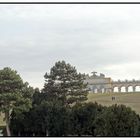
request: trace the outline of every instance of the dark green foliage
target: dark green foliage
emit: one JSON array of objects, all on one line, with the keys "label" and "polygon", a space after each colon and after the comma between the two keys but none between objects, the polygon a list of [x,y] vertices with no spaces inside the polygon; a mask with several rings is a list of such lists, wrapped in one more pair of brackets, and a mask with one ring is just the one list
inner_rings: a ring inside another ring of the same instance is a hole
[{"label": "dark green foliage", "polygon": [[56,65],[52,67],[50,71],[50,73],[46,73],[44,77],[46,82],[44,86],[43,93],[44,91],[45,97],[46,99],[51,101],[55,100],[59,100],[63,101],[63,104],[73,104],[71,103],[81,102],[87,100],[87,95],[86,86],[83,82],[84,79],[84,75],[83,74],[77,73],[77,71],[74,67],[69,64],[66,64],[65,61],[59,61],[54,64]]},{"label": "dark green foliage", "polygon": [[96,103],[86,103],[82,104],[76,104],[76,105],[72,107],[71,116],[71,133],[76,136],[78,135],[79,136],[94,136],[94,131],[95,127],[94,127],[93,123],[95,120],[98,114],[103,110],[104,110],[104,107],[100,105],[99,105]]},{"label": "dark green foliage", "polygon": [[[11,119],[10,126],[12,134],[12,136],[29,136],[33,134],[31,133],[29,132],[32,131],[33,131],[32,124],[33,120],[31,112],[23,112],[17,115],[16,112],[13,111],[11,115]],[[28,131],[28,135],[27,133]]]},{"label": "dark green foliage", "polygon": [[21,90],[21,88],[23,85],[22,79],[20,77],[17,73],[16,71],[12,70],[9,68],[5,68],[2,70],[0,70],[0,111],[4,113],[7,112],[8,112],[14,107],[15,107],[14,105],[19,98],[20,94],[19,93]]},{"label": "dark green foliage", "polygon": [[95,103],[91,103],[79,104],[79,103],[70,108],[67,106],[62,106],[59,101],[55,104],[52,102],[42,102],[42,104],[32,109],[28,112],[24,112],[19,118],[13,116],[11,120],[11,125],[12,131],[14,136],[18,136],[20,133],[20,136],[139,136],[140,132],[140,130],[139,132],[140,126],[139,115],[138,115],[133,111],[129,108],[126,107],[122,105],[118,106],[104,107]]},{"label": "dark green foliage", "polygon": [[[20,118],[14,117],[14,113],[11,121],[12,134],[16,136],[20,134],[20,136],[61,136],[66,135],[67,131],[67,123],[66,125],[68,118],[67,118],[68,116],[67,111],[65,107],[59,104],[59,102],[54,104],[55,103],[49,102],[42,102],[42,104],[30,110],[30,112],[25,112],[21,114],[22,117]],[[17,124],[19,125],[16,125]]]},{"label": "dark green foliage", "polygon": [[34,91],[33,97],[32,100],[33,106],[36,105],[40,105],[41,103],[44,99],[42,94],[38,88],[37,87]]},{"label": "dark green foliage", "polygon": [[66,107],[63,106],[58,103],[54,104],[49,104],[50,107],[48,107],[49,111],[49,114],[46,115],[47,119],[48,127],[48,135],[51,136],[61,136],[65,135],[65,134],[67,127],[66,125],[67,113]]},{"label": "dark green foliage", "polygon": [[10,122],[10,116],[12,111],[15,110],[18,112],[25,110],[26,110],[31,107],[31,100],[30,100],[32,95],[30,95],[30,94],[33,89],[30,87],[28,87],[28,84],[23,82],[21,78],[17,73],[16,71],[6,67],[7,68],[3,68],[5,69],[0,70],[0,112],[3,112],[5,115],[6,127],[7,135],[9,136],[11,135],[9,127]]},{"label": "dark green foliage", "polygon": [[138,114],[139,122],[137,125],[138,126],[138,130],[136,132],[136,136],[140,136],[140,116]]},{"label": "dark green foliage", "polygon": [[95,131],[95,135],[98,136],[134,136],[138,135],[138,131],[139,119],[138,115],[128,107],[127,107],[123,105],[114,105],[110,107],[109,107],[101,114],[98,117],[94,123],[95,128],[96,127]]}]

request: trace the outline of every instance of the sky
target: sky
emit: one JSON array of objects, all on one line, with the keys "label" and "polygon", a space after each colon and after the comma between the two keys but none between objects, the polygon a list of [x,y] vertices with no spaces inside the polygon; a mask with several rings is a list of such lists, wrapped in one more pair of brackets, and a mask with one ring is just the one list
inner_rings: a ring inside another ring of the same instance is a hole
[{"label": "sky", "polygon": [[44,74],[50,71],[50,68],[58,61],[64,60],[74,66],[75,66],[78,72],[89,74],[93,71],[99,72],[96,74],[104,73],[106,77],[110,77],[114,80],[123,80],[127,79],[129,80],[133,79],[140,80],[140,13],[140,5],[25,5],[10,5],[0,5],[0,69],[6,67],[10,67],[18,72],[24,81],[27,81],[31,86],[36,87],[43,88],[44,82]]}]

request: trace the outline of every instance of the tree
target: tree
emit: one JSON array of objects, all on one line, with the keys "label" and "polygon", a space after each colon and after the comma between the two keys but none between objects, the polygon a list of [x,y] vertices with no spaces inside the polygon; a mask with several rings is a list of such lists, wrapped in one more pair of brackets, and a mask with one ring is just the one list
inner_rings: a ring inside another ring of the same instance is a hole
[{"label": "tree", "polygon": [[33,106],[37,106],[40,105],[43,100],[44,100],[42,92],[39,92],[41,91],[37,88],[35,88],[35,90],[33,91],[35,91],[33,95],[32,102]]},{"label": "tree", "polygon": [[27,91],[27,89],[31,91],[32,90],[34,90],[30,87],[28,87],[28,83],[23,83],[22,79],[21,79],[20,75],[17,74],[17,71],[13,70],[10,68],[7,67],[1,70],[0,71],[0,112],[4,113],[5,115],[6,128],[7,136],[11,136],[11,133],[9,125],[10,125],[10,117],[11,113],[13,110],[19,112],[23,110],[26,110],[31,107],[31,101],[29,97],[31,97],[31,95],[29,95],[29,91]]},{"label": "tree", "polygon": [[112,105],[103,111],[96,119],[94,123],[95,129],[95,135],[98,136],[136,136],[138,135],[139,127],[139,117],[135,112],[130,109],[132,108],[127,107],[124,105]]},{"label": "tree", "polygon": [[43,124],[42,122],[42,125],[46,125],[46,136],[62,136],[67,135],[68,118],[68,107],[64,106],[61,105],[60,102],[44,102],[42,105],[43,109],[44,107],[44,112],[46,112],[46,116],[45,114],[44,117],[45,123]]},{"label": "tree", "polygon": [[68,108],[59,104],[61,102],[56,102],[58,103],[43,101],[40,105],[36,106],[35,106],[27,112],[22,112],[22,113],[18,118],[13,112],[12,117],[11,124],[12,132],[14,136],[62,136],[67,135],[68,117]]},{"label": "tree", "polygon": [[80,73],[77,73],[77,71],[74,67],[69,64],[65,63],[65,61],[59,61],[54,64],[56,65],[52,67],[50,71],[50,73],[46,73],[44,77],[45,77],[45,82],[46,82],[44,86],[43,92],[46,99],[51,101],[60,100],[66,105],[67,104],[72,104],[77,102],[81,102],[87,100],[87,93],[86,86],[88,85],[84,84],[85,75]]},{"label": "tree", "polygon": [[73,107],[72,105],[72,109],[70,117],[71,123],[70,122],[71,126],[70,133],[75,136],[94,136],[94,129],[95,131],[94,123],[93,123],[100,112],[101,112],[106,108],[102,106],[97,104],[98,103],[94,103],[88,102],[90,103],[79,104],[79,103],[74,105]]}]

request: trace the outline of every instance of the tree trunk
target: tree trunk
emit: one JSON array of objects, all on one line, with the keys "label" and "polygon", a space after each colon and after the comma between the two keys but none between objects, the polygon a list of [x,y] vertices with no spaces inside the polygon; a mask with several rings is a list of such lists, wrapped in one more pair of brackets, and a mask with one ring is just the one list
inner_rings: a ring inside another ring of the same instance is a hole
[{"label": "tree trunk", "polygon": [[9,127],[9,123],[6,123],[6,128],[7,136],[11,136],[10,128]]},{"label": "tree trunk", "polygon": [[20,136],[20,130],[18,133],[18,136]]},{"label": "tree trunk", "polygon": [[10,125],[9,112],[6,112],[5,114],[6,124],[6,128],[7,136],[11,136],[11,133],[9,125]]},{"label": "tree trunk", "polygon": [[46,128],[46,136],[49,136],[48,131]]}]

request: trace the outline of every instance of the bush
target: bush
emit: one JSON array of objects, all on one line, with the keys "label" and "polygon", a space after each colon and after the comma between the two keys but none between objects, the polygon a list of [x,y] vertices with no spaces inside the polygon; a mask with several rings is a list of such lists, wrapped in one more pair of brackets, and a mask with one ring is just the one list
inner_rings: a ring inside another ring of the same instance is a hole
[{"label": "bush", "polygon": [[131,110],[132,109],[123,105],[114,105],[110,107],[109,107],[105,110],[104,110],[102,114],[99,115],[96,119],[94,123],[95,128],[96,127],[95,131],[95,135],[98,136],[138,136],[139,121],[139,117],[135,112]]}]

